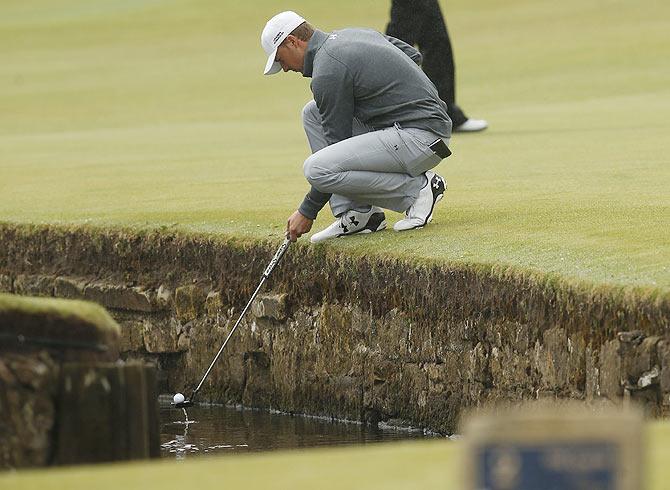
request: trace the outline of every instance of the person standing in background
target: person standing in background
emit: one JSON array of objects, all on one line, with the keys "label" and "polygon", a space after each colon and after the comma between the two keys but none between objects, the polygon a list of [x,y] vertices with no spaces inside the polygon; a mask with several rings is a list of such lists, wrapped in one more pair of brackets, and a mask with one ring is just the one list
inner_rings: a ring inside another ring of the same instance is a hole
[{"label": "person standing in background", "polygon": [[455,101],[455,70],[452,47],[445,22],[439,5],[438,0],[392,0],[391,11],[391,17],[386,29],[386,34],[401,40],[412,46],[417,46],[423,57],[422,69],[437,88],[440,98],[447,104],[448,114],[452,121],[454,132],[474,132],[481,131],[487,128],[488,124],[486,120],[468,118]]}]

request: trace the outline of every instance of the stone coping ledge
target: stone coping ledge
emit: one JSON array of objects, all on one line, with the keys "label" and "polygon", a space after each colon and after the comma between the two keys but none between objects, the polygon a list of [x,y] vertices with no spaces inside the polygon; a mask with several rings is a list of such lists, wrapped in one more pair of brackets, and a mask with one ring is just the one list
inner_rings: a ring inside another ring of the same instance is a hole
[{"label": "stone coping ledge", "polygon": [[118,357],[120,334],[120,327],[103,307],[87,301],[47,298],[23,297],[0,293],[0,349],[43,349],[66,351],[87,351],[98,352],[102,357],[114,359]]}]

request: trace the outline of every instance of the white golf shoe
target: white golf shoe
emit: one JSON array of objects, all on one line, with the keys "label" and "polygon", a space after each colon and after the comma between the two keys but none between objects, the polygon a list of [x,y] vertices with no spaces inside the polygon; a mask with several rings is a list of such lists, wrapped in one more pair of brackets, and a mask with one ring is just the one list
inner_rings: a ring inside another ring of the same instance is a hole
[{"label": "white golf shoe", "polygon": [[488,126],[487,120],[477,119],[468,119],[462,124],[453,128],[453,132],[476,132],[485,130]]},{"label": "white golf shoe", "polygon": [[382,230],[386,227],[385,215],[382,209],[378,207],[372,206],[369,212],[360,212],[352,210],[346,212],[335,220],[335,222],[325,229],[311,236],[310,241],[316,243],[326,240],[339,237],[362,233],[370,233]]},{"label": "white golf shoe", "polygon": [[445,179],[431,171],[428,171],[424,174],[427,179],[426,185],[421,189],[418,197],[412,206],[405,212],[405,218],[395,223],[394,228],[395,231],[404,231],[423,227],[432,220],[433,213],[435,204],[441,200],[447,187]]}]

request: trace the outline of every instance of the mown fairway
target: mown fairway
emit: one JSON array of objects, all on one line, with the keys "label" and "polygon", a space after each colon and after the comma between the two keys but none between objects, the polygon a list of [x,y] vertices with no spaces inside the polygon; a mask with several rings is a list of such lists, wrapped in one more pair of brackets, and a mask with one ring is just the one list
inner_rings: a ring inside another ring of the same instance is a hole
[{"label": "mown fairway", "polygon": [[[3,0],[0,6],[0,221],[64,223],[141,227],[155,227],[263,238],[280,236],[286,219],[307,191],[301,167],[308,150],[300,122],[300,109],[310,96],[308,81],[295,74],[262,77],[264,57],[258,38],[266,19],[281,9],[293,8],[325,30],[352,25],[384,29],[389,2],[374,0],[343,0],[339,2],[202,0]],[[600,283],[640,285],[670,290],[670,42],[670,4],[662,0],[622,1],[451,0],[443,3],[456,53],[459,101],[471,116],[488,118],[492,128],[480,135],[456,135],[452,141],[454,155],[437,169],[447,177],[450,189],[430,228],[401,235],[388,230],[375,236],[338,240],[327,247],[460,262],[493,263],[544,271]],[[318,230],[332,221],[326,209],[315,226]],[[391,223],[400,216],[389,212]]]}]

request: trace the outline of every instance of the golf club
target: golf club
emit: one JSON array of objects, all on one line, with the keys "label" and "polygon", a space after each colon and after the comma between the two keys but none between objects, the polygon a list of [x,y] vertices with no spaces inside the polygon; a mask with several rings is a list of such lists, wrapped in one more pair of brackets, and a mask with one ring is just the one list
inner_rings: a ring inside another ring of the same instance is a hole
[{"label": "golf club", "polygon": [[192,393],[190,398],[178,403],[174,403],[174,407],[181,408],[193,406],[196,395],[200,389],[225,348],[228,342],[236,330],[245,314],[250,307],[264,283],[270,275],[283,256],[286,252],[291,242],[287,237],[275,254],[263,273],[259,284],[246,305],[237,321],[227,336],[221,347],[206,371],[204,375]]}]

